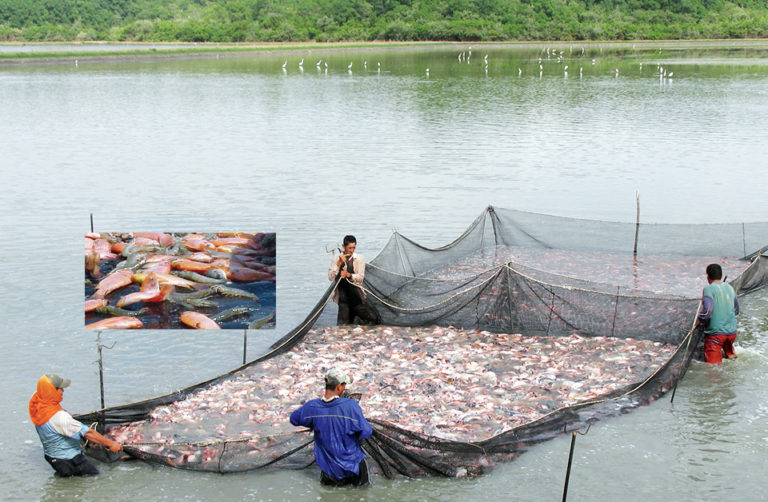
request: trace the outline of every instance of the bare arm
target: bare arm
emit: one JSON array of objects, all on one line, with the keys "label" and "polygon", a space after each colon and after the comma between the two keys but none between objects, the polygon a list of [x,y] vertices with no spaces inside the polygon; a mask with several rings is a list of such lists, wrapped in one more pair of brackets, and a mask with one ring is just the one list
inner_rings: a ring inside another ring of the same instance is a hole
[{"label": "bare arm", "polygon": [[123,446],[119,443],[108,438],[102,435],[91,428],[84,436],[88,441],[105,446],[111,451],[114,452],[123,451]]}]

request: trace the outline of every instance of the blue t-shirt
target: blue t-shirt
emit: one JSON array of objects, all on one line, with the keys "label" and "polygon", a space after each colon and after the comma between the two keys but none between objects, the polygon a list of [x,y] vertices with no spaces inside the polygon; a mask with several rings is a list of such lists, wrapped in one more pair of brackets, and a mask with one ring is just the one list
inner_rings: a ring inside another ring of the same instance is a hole
[{"label": "blue t-shirt", "polygon": [[58,411],[47,423],[35,427],[43,446],[44,454],[52,458],[61,459],[70,459],[83,452],[79,442],[90,429],[73,418],[65,411]]},{"label": "blue t-shirt", "polygon": [[315,434],[314,449],[315,459],[320,469],[333,478],[342,479],[359,474],[359,464],[366,456],[359,444],[359,440],[371,437],[372,427],[364,417],[361,408],[355,400],[346,398],[338,398],[326,403],[321,399],[310,400],[290,415],[290,422],[296,426],[302,426],[312,428]]}]

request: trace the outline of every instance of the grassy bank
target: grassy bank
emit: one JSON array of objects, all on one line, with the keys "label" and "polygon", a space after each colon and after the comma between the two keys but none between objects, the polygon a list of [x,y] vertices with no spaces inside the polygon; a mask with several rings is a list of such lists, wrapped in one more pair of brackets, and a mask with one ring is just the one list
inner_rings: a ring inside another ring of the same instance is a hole
[{"label": "grassy bank", "polygon": [[[206,58],[224,56],[250,55],[257,56],[311,51],[316,54],[338,51],[362,51],[382,49],[392,50],[399,48],[456,46],[456,50],[466,50],[466,44],[453,42],[357,42],[353,43],[281,43],[259,44],[196,44],[192,46],[168,47],[147,44],[147,48],[132,48],[109,50],[86,50],[7,52],[0,51],[0,64],[62,62],[77,59],[84,62],[89,61],[131,59],[165,59]],[[599,41],[578,43],[579,47],[590,47],[638,49],[716,48],[720,47],[735,48],[755,48],[768,49],[768,40],[755,39],[751,40],[623,41]],[[521,42],[502,42],[480,43],[484,48],[517,47],[547,47],[561,49],[576,45],[571,41],[523,41]],[[77,42],[64,42],[68,44],[87,46],[96,44]],[[34,44],[37,48],[57,44]],[[117,45],[102,41],[99,45],[104,44]],[[1,44],[6,46],[20,44]]]},{"label": "grassy bank", "polygon": [[0,41],[88,41],[92,40],[174,42],[326,42],[387,40],[398,41],[444,40],[449,41],[571,40],[639,40],[737,38],[768,38],[768,5],[765,0],[348,0],[43,0],[0,0]]}]

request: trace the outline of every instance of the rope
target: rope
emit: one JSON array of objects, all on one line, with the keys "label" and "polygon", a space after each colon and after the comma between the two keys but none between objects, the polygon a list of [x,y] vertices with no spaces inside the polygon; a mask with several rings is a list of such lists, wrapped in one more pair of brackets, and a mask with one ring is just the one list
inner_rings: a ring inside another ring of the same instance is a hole
[{"label": "rope", "polygon": [[374,297],[376,300],[392,309],[407,312],[421,312],[431,310],[452,300],[468,292],[485,286],[497,277],[500,272],[501,268],[493,275],[493,276],[479,284],[460,291],[449,297],[448,297],[441,301],[425,307],[411,308],[401,307],[388,302],[383,299],[370,290],[354,283],[345,278],[348,283],[358,288]]},{"label": "rope", "polygon": [[[448,279],[432,278],[412,275],[402,274],[385,269],[377,266],[371,263],[366,263],[366,268],[371,267],[379,270],[388,274],[413,280],[425,281],[440,282],[455,282],[461,280],[467,280],[465,279]],[[475,273],[476,276],[479,276],[490,271],[495,270],[503,265],[497,265],[492,267],[491,267]]]},{"label": "rope", "polygon": [[572,291],[577,291],[612,296],[627,298],[638,299],[676,301],[689,301],[698,298],[696,297],[668,296],[661,295],[657,296],[651,296],[635,295],[616,293],[610,293],[602,291],[559,284],[553,284],[535,278],[516,269],[511,266],[512,262],[508,262],[501,266],[505,267],[526,279],[544,286],[560,288]]},{"label": "rope", "polygon": [[[656,300],[689,301],[698,297],[690,297],[666,295],[652,296],[637,295],[617,293],[610,293],[602,291],[561,284],[550,283],[533,277],[513,267],[516,262],[508,261],[503,264],[480,271],[475,274],[476,277],[484,274],[490,271],[505,267],[526,279],[535,282],[544,286],[557,287],[573,291],[577,291],[628,298],[632,298]],[[389,274],[414,280],[440,282],[455,282],[457,279],[439,279],[396,273],[369,263],[366,265],[375,268]],[[568,279],[577,280],[582,280],[571,276],[542,271],[548,274],[555,275]],[[604,283],[607,285],[616,286],[608,283]]]}]

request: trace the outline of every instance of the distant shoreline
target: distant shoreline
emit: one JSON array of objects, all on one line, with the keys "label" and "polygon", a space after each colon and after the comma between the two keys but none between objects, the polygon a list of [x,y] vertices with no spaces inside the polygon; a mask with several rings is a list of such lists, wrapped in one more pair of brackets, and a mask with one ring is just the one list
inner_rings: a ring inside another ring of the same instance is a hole
[{"label": "distant shoreline", "polygon": [[[220,57],[281,55],[303,51],[311,53],[343,52],[363,52],[372,50],[423,47],[463,47],[474,46],[488,48],[519,47],[548,47],[552,48],[575,47],[603,47],[608,48],[625,47],[646,49],[651,48],[678,48],[733,47],[737,48],[764,47],[768,49],[768,39],[717,39],[711,40],[565,41],[460,42],[446,41],[412,42],[345,42],[323,43],[304,42],[286,43],[203,43],[91,42],[0,43],[0,65],[69,63],[72,58],[84,63],[110,61],[120,62],[129,61],[156,60],[207,59]],[[27,47],[79,46],[88,47],[110,46],[110,49],[66,50],[2,51],[3,47]],[[123,44],[126,49],[118,49]]]}]

